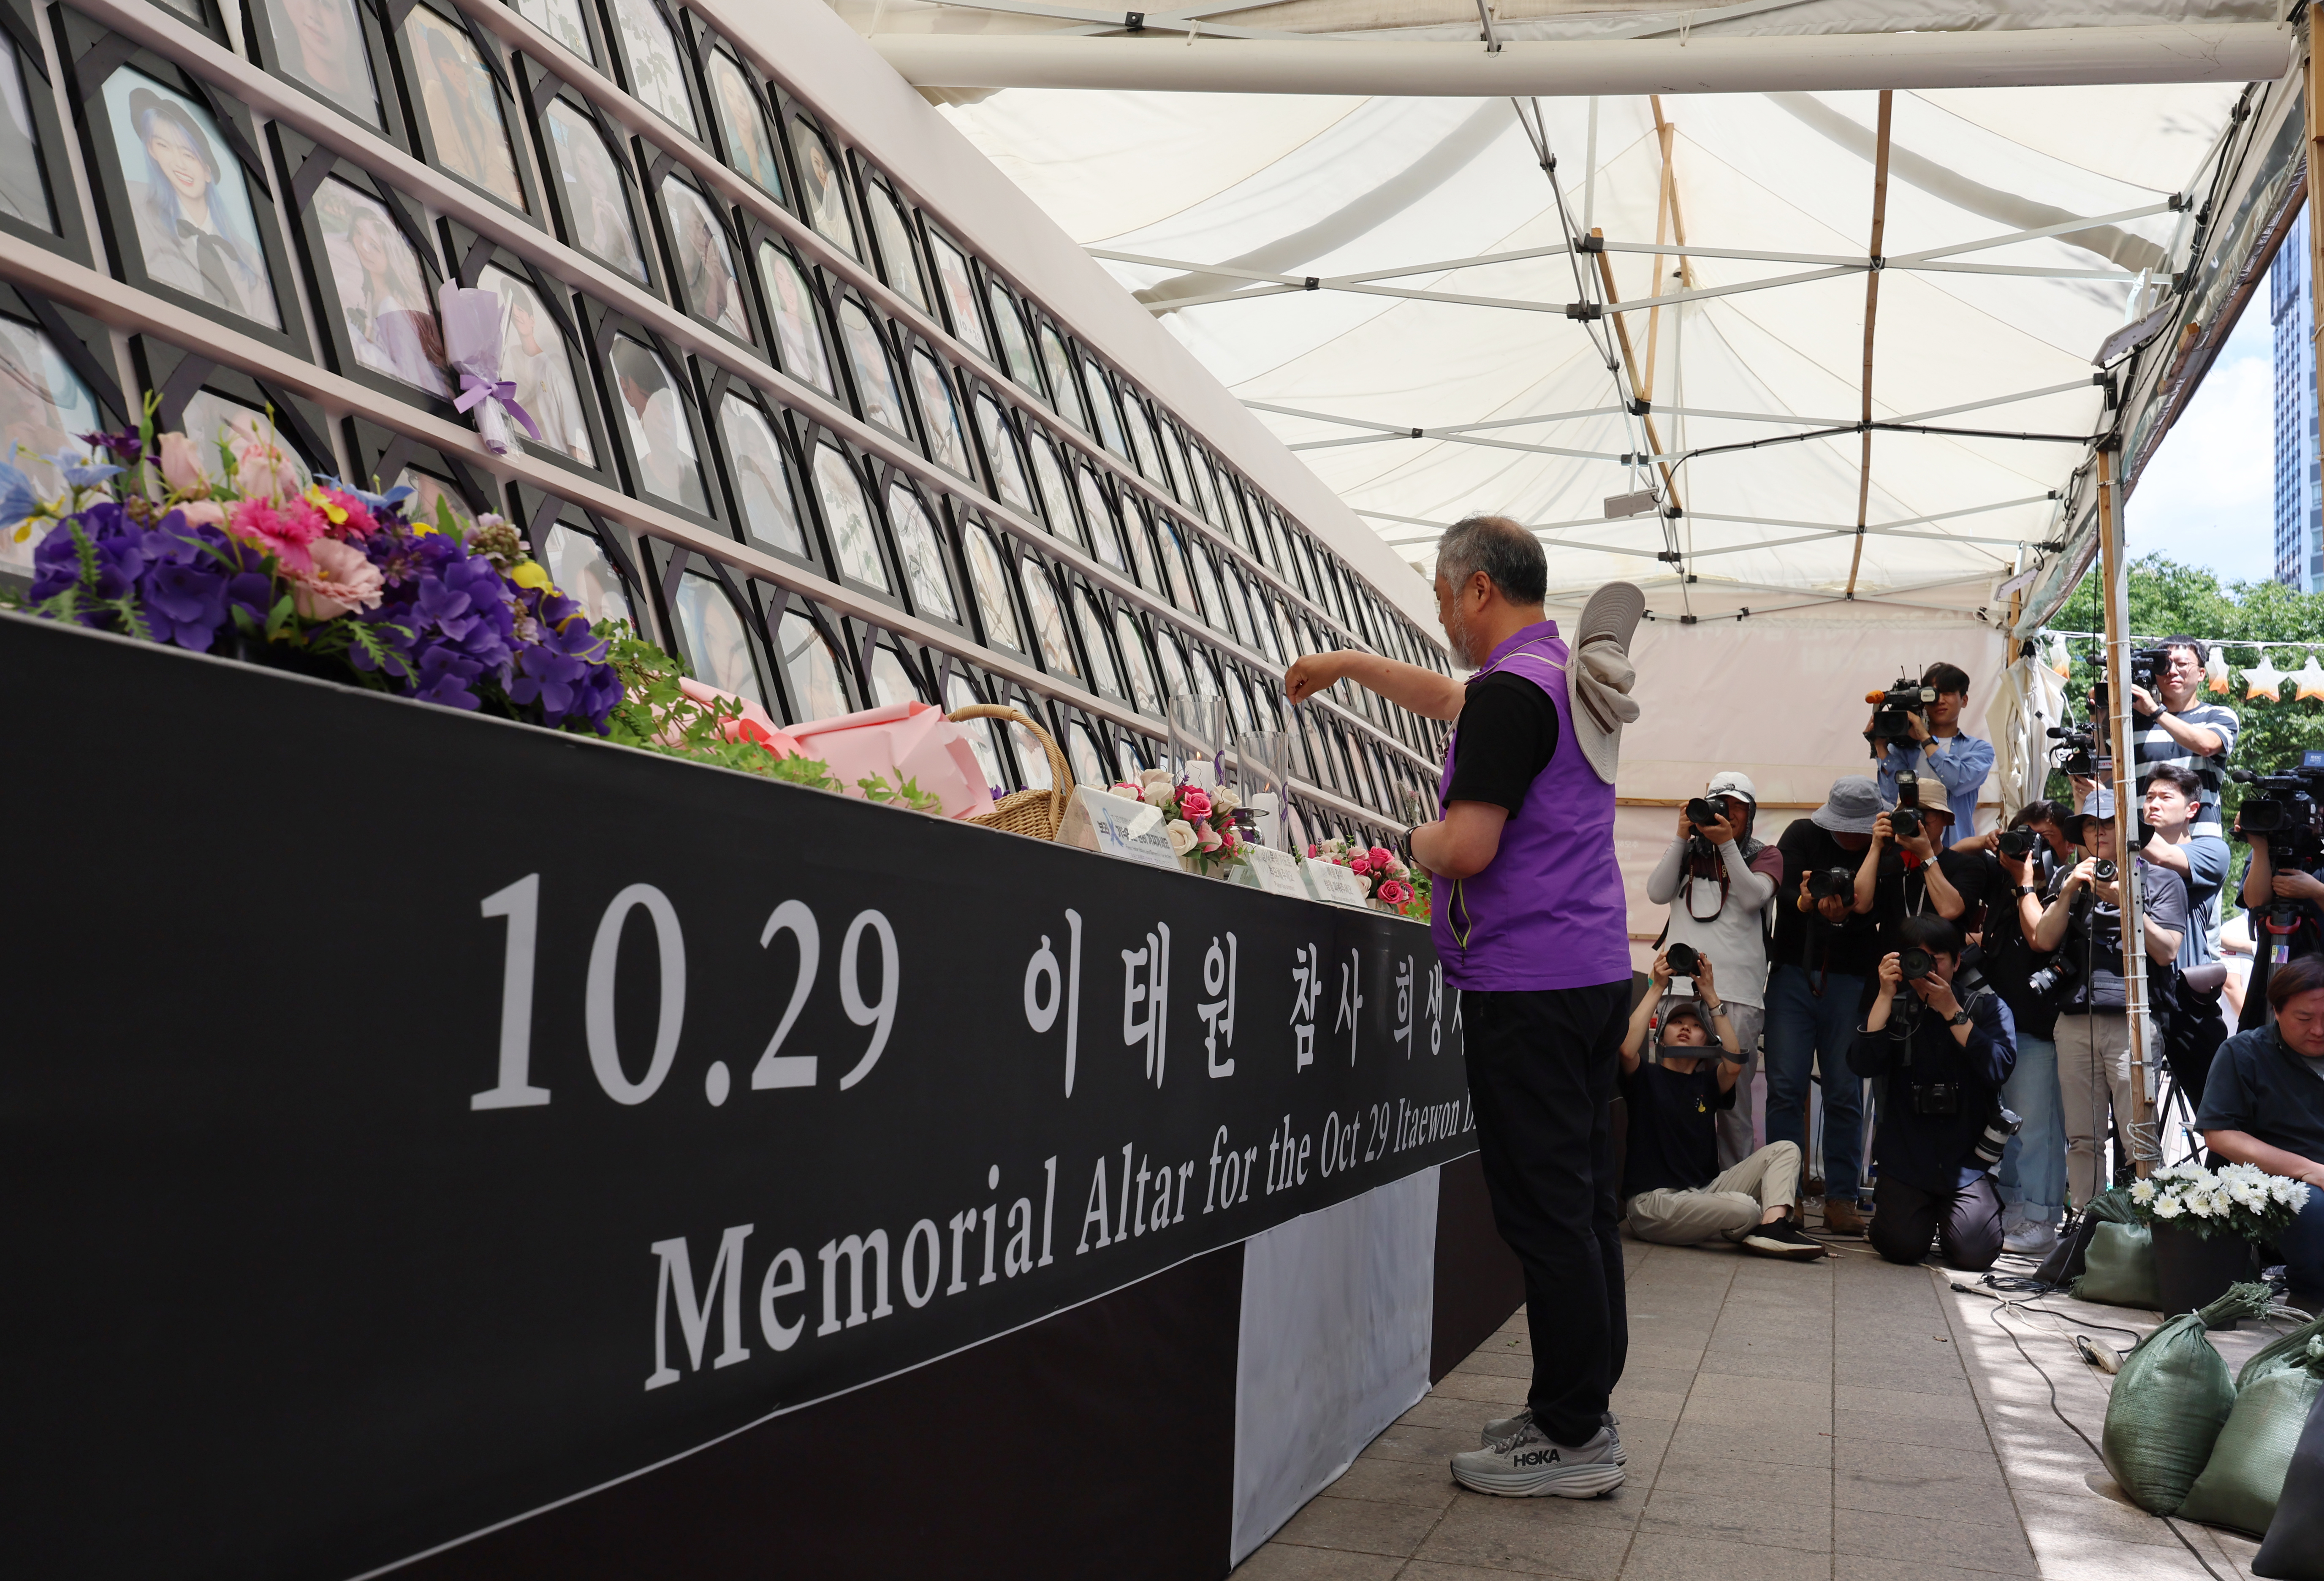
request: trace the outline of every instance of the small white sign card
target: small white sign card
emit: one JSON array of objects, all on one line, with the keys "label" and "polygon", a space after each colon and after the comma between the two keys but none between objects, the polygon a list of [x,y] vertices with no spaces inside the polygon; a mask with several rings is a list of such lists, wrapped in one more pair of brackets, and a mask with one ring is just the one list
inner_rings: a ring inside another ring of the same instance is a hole
[{"label": "small white sign card", "polygon": [[1286,852],[1258,845],[1245,846],[1247,870],[1254,886],[1274,894],[1302,900],[1314,898],[1300,874],[1298,860]]},{"label": "small white sign card", "polygon": [[1300,864],[1314,898],[1323,901],[1362,907],[1367,906],[1369,896],[1364,880],[1348,868],[1320,858],[1303,858]]},{"label": "small white sign card", "polygon": [[1183,870],[1166,832],[1160,809],[1134,800],[1084,786],[1073,791],[1058,834],[1058,842],[1176,872]]}]

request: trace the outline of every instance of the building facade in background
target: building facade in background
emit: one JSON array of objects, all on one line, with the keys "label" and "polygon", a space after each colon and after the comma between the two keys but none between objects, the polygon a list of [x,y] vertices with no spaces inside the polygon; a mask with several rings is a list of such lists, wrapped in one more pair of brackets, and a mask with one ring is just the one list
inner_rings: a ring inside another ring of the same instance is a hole
[{"label": "building facade in background", "polygon": [[2274,422],[2273,565],[2276,580],[2304,593],[2324,588],[2324,498],[2319,498],[2319,448],[2307,214],[2301,212],[2278,252],[2269,273],[2270,318],[2273,332]]}]

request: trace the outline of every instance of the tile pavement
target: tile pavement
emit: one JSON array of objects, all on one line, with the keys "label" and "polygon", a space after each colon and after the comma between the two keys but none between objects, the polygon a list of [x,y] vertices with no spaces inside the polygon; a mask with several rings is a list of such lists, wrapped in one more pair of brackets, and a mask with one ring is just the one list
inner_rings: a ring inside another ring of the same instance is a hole
[{"label": "tile pavement", "polygon": [[[2096,1440],[2110,1382],[2076,1357],[2073,1334],[2128,1348],[2153,1317],[2051,1298],[2048,1314],[2001,1311],[1988,1297],[1952,1290],[1947,1270],[1890,1266],[1853,1241],[1825,1261],[1805,1266],[1763,1261],[1727,1248],[1667,1248],[1625,1242],[1632,1348],[1615,1401],[1630,1460],[1625,1488],[1603,1501],[1500,1500],[1458,1489],[1445,1468],[1451,1453],[1475,1446],[1478,1425],[1522,1403],[1531,1357],[1522,1312],[1489,1338],[1234,1572],[1235,1581],[1506,1581],[1514,1575],[1588,1581],[1974,1581],[2022,1576],[2053,1581],[2212,1581],[2176,1532],[2120,1497],[2093,1451],[2051,1411],[2049,1386],[2012,1344],[2010,1332],[2049,1375],[2064,1414]],[[2181,1521],[2178,1527],[2221,1581],[2249,1581],[2254,1542]],[[2214,1341],[2234,1366],[2271,1336],[2249,1322]]]}]

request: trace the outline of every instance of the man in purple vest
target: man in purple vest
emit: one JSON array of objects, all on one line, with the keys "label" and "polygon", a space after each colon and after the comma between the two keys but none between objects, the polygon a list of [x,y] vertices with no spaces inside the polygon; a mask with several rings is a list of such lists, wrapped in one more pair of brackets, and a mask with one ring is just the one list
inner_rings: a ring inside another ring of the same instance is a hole
[{"label": "man in purple vest", "polygon": [[1627,648],[1645,598],[1628,584],[1609,584],[1589,601],[1571,648],[1544,613],[1546,559],[1534,536],[1504,517],[1470,517],[1439,541],[1435,595],[1454,661],[1475,671],[1465,683],[1370,653],[1346,651],[1300,658],[1286,673],[1286,695],[1295,705],[1345,677],[1424,717],[1456,721],[1439,791],[1444,817],[1410,831],[1412,857],[1436,877],[1434,939],[1450,985],[1458,989],[1481,1160],[1499,1228],[1524,1269],[1534,1370],[1526,1410],[1485,1426],[1481,1447],[1452,1457],[1453,1477],[1474,1490],[1513,1496],[1598,1497],[1621,1485],[1625,1457],[1608,1402],[1627,1355],[1627,1330],[1610,1115],[1631,986],[1626,903],[1613,845],[1614,774],[1620,725],[1636,717]]}]

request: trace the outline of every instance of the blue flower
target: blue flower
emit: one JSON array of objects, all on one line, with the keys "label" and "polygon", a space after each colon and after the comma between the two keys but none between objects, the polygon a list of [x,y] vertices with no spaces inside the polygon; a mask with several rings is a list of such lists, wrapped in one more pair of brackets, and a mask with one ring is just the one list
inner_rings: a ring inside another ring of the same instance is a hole
[{"label": "blue flower", "polygon": [[67,483],[75,489],[91,487],[122,473],[124,469],[120,466],[109,464],[93,464],[85,457],[76,460],[69,449],[61,449],[46,458],[58,467]]},{"label": "blue flower", "polygon": [[340,491],[356,499],[375,515],[383,511],[400,508],[403,502],[415,495],[416,490],[410,485],[398,485],[383,494],[370,493],[329,475],[315,474],[316,482],[326,487]]},{"label": "blue flower", "polygon": [[28,476],[20,469],[5,462],[0,462],[0,527],[12,526],[37,511],[43,503]]}]

